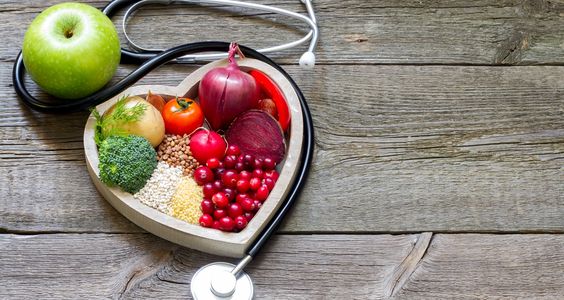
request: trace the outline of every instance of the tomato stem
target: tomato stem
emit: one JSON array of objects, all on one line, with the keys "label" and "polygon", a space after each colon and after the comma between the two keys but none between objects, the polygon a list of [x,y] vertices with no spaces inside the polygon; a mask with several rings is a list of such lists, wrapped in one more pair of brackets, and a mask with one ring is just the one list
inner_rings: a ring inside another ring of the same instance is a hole
[{"label": "tomato stem", "polygon": [[182,111],[188,109],[193,102],[192,100],[188,101],[184,100],[187,98],[180,98],[176,97],[176,101],[180,107],[181,108],[177,111]]}]

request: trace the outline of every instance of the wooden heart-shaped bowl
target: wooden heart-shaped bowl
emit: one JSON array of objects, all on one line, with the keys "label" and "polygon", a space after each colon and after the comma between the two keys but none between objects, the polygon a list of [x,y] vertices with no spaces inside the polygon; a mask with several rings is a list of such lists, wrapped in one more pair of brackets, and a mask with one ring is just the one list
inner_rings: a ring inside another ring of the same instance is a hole
[{"label": "wooden heart-shaped bowl", "polygon": [[[244,230],[237,233],[229,233],[188,223],[163,213],[143,204],[129,193],[123,191],[117,187],[109,187],[100,181],[99,174],[98,161],[98,151],[94,141],[94,134],[95,118],[90,114],[85,127],[84,136],[84,144],[87,167],[90,175],[97,189],[114,208],[131,221],[142,228],[158,236],[183,246],[218,255],[233,257],[243,257],[247,249],[269,222],[283,202],[296,175],[300,157],[303,138],[303,118],[298,96],[285,76],[269,65],[254,59],[242,59],[237,61],[242,70],[258,69],[271,78],[281,89],[288,103],[291,117],[291,125],[286,141],[287,146],[285,159],[277,166],[280,176],[268,198]],[[191,74],[176,87],[159,85],[142,85],[130,87],[111,99],[97,106],[98,112],[103,113],[124,95],[146,95],[149,90],[153,93],[172,97],[176,96],[197,99],[199,81],[210,69],[220,66],[227,66],[227,59],[207,64]]]}]

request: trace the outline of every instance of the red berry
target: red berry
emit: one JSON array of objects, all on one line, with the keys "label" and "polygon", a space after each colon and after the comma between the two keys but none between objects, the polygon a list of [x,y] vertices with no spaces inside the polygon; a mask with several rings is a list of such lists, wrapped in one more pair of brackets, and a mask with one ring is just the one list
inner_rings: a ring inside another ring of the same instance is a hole
[{"label": "red berry", "polygon": [[265,158],[263,162],[263,168],[268,171],[268,170],[272,170],[276,167],[276,163],[273,159],[269,158]]},{"label": "red berry", "polygon": [[251,172],[247,171],[248,170],[244,170],[239,173],[239,179],[241,180],[245,180],[249,181],[252,177],[252,176]]},{"label": "red berry", "polygon": [[220,222],[217,220],[216,219],[213,223],[212,228],[219,230],[220,230]]},{"label": "red berry", "polygon": [[225,188],[223,191],[227,197],[230,202],[234,200],[236,196],[236,191],[234,189],[230,188]]},{"label": "red berry", "polygon": [[244,156],[245,155],[241,154],[237,157],[237,162],[241,162],[242,164],[244,161]]},{"label": "red berry", "polygon": [[219,167],[213,170],[215,177],[215,179],[220,179],[222,175],[226,170],[224,167]]},{"label": "red berry", "polygon": [[246,212],[245,211],[244,216],[247,220],[247,222],[250,222],[254,216],[255,214],[252,212]]},{"label": "red berry", "polygon": [[241,154],[239,147],[236,145],[231,145],[227,148],[226,153],[226,155],[232,155],[237,156]]},{"label": "red berry", "polygon": [[209,158],[206,163],[207,167],[209,167],[211,169],[215,169],[219,167],[220,167],[221,161],[217,158]]},{"label": "red berry", "polygon": [[262,169],[263,165],[263,160],[259,158],[255,158],[253,162],[253,168],[256,169]]},{"label": "red berry", "polygon": [[252,173],[252,176],[260,179],[264,178],[264,171],[261,169],[254,169]]},{"label": "red berry", "polygon": [[237,182],[238,178],[238,174],[236,171],[232,170],[227,170],[222,176],[222,181],[224,186],[227,187],[233,188],[236,187]]},{"label": "red berry", "polygon": [[233,219],[243,214],[243,209],[240,204],[236,203],[232,203],[229,207],[228,209],[228,213],[229,217],[233,218]]},{"label": "red berry", "polygon": [[250,184],[248,180],[239,179],[236,184],[237,191],[241,193],[245,193],[250,187]]},{"label": "red berry", "polygon": [[219,220],[224,217],[227,216],[227,211],[223,209],[217,209],[213,212],[213,216],[215,220]]},{"label": "red berry", "polygon": [[242,204],[241,203],[243,200],[248,198],[249,196],[245,193],[238,193],[236,196],[236,203]]},{"label": "red berry", "polygon": [[249,182],[251,190],[255,190],[254,191],[258,190],[261,184],[261,179],[254,177],[252,178],[251,178]]},{"label": "red berry", "polygon": [[215,210],[214,205],[214,204],[211,200],[207,199],[203,199],[201,203],[201,209],[204,214],[213,214],[214,210]]},{"label": "red berry", "polygon": [[205,166],[199,166],[194,172],[194,179],[198,185],[202,185],[206,183],[211,182],[214,180],[214,175],[211,169]]},{"label": "red berry", "polygon": [[235,222],[235,226],[238,230],[242,230],[243,229],[247,226],[248,222],[245,216],[239,215],[241,216],[236,217],[234,221]]},{"label": "red berry", "polygon": [[231,231],[233,230],[235,226],[235,222],[231,218],[226,216],[227,217],[224,217],[219,220],[220,224],[220,229],[224,231]]},{"label": "red berry", "polygon": [[264,202],[267,198],[269,194],[269,190],[266,184],[262,184],[256,192],[255,197],[258,200],[262,202]]},{"label": "red berry", "polygon": [[204,184],[203,187],[203,194],[205,198],[211,198],[217,191],[214,187],[213,183],[207,182],[209,183]]},{"label": "red berry", "polygon": [[249,212],[250,212],[254,211],[255,207],[253,200],[250,198],[246,197],[246,198],[242,200],[240,204],[244,211]]},{"label": "red berry", "polygon": [[221,191],[223,188],[223,182],[222,184],[221,180],[216,180],[212,183],[214,188],[217,191]]},{"label": "red berry", "polygon": [[268,188],[269,191],[272,191],[273,187],[274,189],[275,184],[274,180],[271,178],[266,178],[262,180],[263,184],[265,184]]},{"label": "red berry", "polygon": [[200,225],[204,227],[208,227],[208,228],[213,226],[214,221],[211,215],[207,214],[203,214],[199,219],[199,221]]},{"label": "red berry", "polygon": [[244,165],[246,169],[251,169],[253,167],[254,161],[254,156],[250,154],[245,154],[243,160]]},{"label": "red berry", "polygon": [[229,202],[229,200],[227,196],[224,192],[219,192],[215,194],[214,194],[211,199],[215,205],[219,208],[225,208],[228,206]]},{"label": "red berry", "polygon": [[244,169],[244,164],[241,162],[237,162],[234,167],[235,170],[239,171],[243,171]]},{"label": "red berry", "polygon": [[234,168],[236,163],[237,163],[237,157],[234,155],[229,155],[225,157],[223,161],[224,165],[224,167],[230,169]]},{"label": "red berry", "polygon": [[275,170],[269,170],[264,173],[264,178],[270,178],[276,182],[279,177],[279,173]]},{"label": "red berry", "polygon": [[262,204],[262,202],[258,200],[254,200],[253,203],[255,207],[254,211],[256,212],[257,211],[261,208]]}]

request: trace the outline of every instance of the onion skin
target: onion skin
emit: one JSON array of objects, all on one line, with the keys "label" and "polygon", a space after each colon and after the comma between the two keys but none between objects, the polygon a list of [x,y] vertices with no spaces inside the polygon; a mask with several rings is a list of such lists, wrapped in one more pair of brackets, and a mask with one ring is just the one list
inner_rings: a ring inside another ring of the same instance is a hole
[{"label": "onion skin", "polygon": [[239,49],[236,43],[232,43],[229,52],[229,62],[228,66],[215,68],[206,73],[200,82],[198,92],[200,105],[207,120],[213,130],[225,129],[238,115],[246,111],[257,107],[260,95],[260,88],[252,76],[240,70],[235,60],[235,54]]}]

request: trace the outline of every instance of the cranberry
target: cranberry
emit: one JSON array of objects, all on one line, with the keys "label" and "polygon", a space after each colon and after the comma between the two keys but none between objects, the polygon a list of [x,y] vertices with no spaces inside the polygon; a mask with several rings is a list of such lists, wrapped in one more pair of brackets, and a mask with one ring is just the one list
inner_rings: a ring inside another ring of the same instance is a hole
[{"label": "cranberry", "polygon": [[245,193],[250,188],[250,184],[248,180],[240,179],[239,179],[236,184],[237,191],[241,193]]},{"label": "cranberry", "polygon": [[241,180],[245,180],[249,181],[252,177],[252,173],[246,170],[244,170],[239,173],[239,179]]},{"label": "cranberry", "polygon": [[228,209],[228,213],[229,217],[233,218],[233,219],[243,214],[243,209],[240,204],[236,203],[232,203],[229,207]]},{"label": "cranberry", "polygon": [[225,208],[228,206],[229,202],[229,200],[227,196],[224,192],[219,192],[215,194],[214,194],[211,199],[215,205],[219,208]]},{"label": "cranberry", "polygon": [[236,217],[234,221],[235,222],[235,226],[238,230],[242,230],[243,229],[247,226],[248,222],[245,216],[239,215],[241,216]]},{"label": "cranberry", "polygon": [[241,162],[242,164],[244,161],[244,156],[245,155],[241,154],[237,157],[237,162]]},{"label": "cranberry", "polygon": [[255,158],[253,162],[253,168],[256,169],[262,169],[263,165],[263,160],[259,158]]},{"label": "cranberry", "polygon": [[264,202],[267,198],[269,194],[269,190],[266,184],[262,184],[256,192],[255,197],[258,200],[262,202]]},{"label": "cranberry", "polygon": [[222,190],[223,188],[223,182],[222,184],[221,180],[215,180],[212,184],[215,190],[218,191]]},{"label": "cranberry", "polygon": [[254,200],[253,203],[255,207],[254,211],[256,212],[257,211],[261,208],[262,204],[262,202],[258,200]]},{"label": "cranberry", "polygon": [[243,171],[245,167],[243,163],[241,162],[237,162],[235,165],[234,169],[238,171]]},{"label": "cranberry", "polygon": [[209,167],[211,169],[215,169],[219,167],[220,167],[221,161],[217,158],[209,158],[206,163],[207,167]]},{"label": "cranberry", "polygon": [[277,171],[275,170],[269,170],[264,173],[264,178],[270,178],[276,182],[279,177],[279,175]]},{"label": "cranberry", "polygon": [[199,166],[194,172],[194,178],[197,184],[200,185],[210,182],[214,180],[214,176],[212,170],[209,168],[205,166]]},{"label": "cranberry", "polygon": [[245,154],[243,160],[243,161],[245,168],[250,169],[253,167],[254,161],[254,156],[250,154]]},{"label": "cranberry", "polygon": [[237,162],[237,157],[234,155],[229,155],[225,157],[223,161],[225,169],[226,168],[230,168],[228,169],[234,168],[234,167]]},{"label": "cranberry", "polygon": [[201,209],[204,214],[213,214],[214,210],[214,204],[211,200],[207,199],[203,199],[201,203]]},{"label": "cranberry", "polygon": [[255,190],[254,191],[258,190],[261,184],[261,179],[254,177],[252,178],[251,178],[249,182],[251,190]]},{"label": "cranberry", "polygon": [[236,171],[232,170],[228,170],[224,172],[221,178],[222,178],[223,186],[232,188],[236,187],[236,184],[238,179],[238,175]]},{"label": "cranberry", "polygon": [[236,191],[234,189],[230,188],[225,188],[223,191],[227,197],[230,202],[234,200],[236,196]]},{"label": "cranberry", "polygon": [[255,207],[253,200],[250,198],[247,197],[240,202],[241,206],[245,212],[250,212],[254,211]]},{"label": "cranberry", "polygon": [[209,183],[204,184],[203,187],[203,194],[205,198],[210,198],[219,190],[216,190],[213,183],[207,182]]},{"label": "cranberry", "polygon": [[252,212],[246,212],[245,211],[244,216],[247,220],[247,222],[250,222],[254,216],[255,214]]},{"label": "cranberry", "polygon": [[214,170],[214,174],[216,179],[220,179],[222,175],[226,170],[224,167],[219,167],[215,169]]},{"label": "cranberry", "polygon": [[232,155],[237,156],[241,154],[239,147],[236,145],[231,145],[227,148],[226,153],[226,155]]},{"label": "cranberry", "polygon": [[226,231],[231,231],[233,230],[235,226],[235,222],[230,217],[226,216],[227,217],[224,217],[219,220],[220,224],[220,229]]},{"label": "cranberry", "polygon": [[236,203],[237,203],[241,204],[243,200],[244,200],[250,197],[245,193],[238,193],[236,196]]},{"label": "cranberry", "polygon": [[199,221],[200,225],[204,227],[208,227],[208,228],[213,226],[214,221],[211,215],[207,214],[203,214],[199,219]]},{"label": "cranberry", "polygon": [[268,171],[269,170],[273,170],[276,166],[276,162],[271,158],[265,158],[263,162],[263,168]]},{"label": "cranberry", "polygon": [[252,173],[252,176],[257,178],[262,179],[264,176],[264,171],[261,169],[254,169]]},{"label": "cranberry", "polygon": [[217,220],[216,219],[213,223],[212,228],[219,230],[220,230],[220,222]]},{"label": "cranberry", "polygon": [[265,184],[268,188],[269,191],[272,191],[273,187],[274,189],[275,184],[274,180],[271,178],[266,178],[262,180],[263,184]]},{"label": "cranberry", "polygon": [[227,216],[227,211],[223,209],[216,209],[213,214],[213,216],[215,220],[219,220],[224,217]]}]

